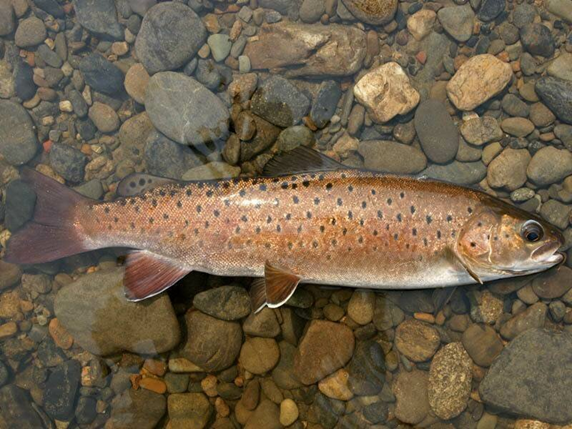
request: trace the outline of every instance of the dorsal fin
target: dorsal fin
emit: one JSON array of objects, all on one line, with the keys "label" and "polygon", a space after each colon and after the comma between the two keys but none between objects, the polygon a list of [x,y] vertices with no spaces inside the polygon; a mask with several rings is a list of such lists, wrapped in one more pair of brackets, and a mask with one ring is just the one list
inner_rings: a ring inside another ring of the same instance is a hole
[{"label": "dorsal fin", "polygon": [[124,178],[119,184],[116,192],[119,197],[128,197],[140,194],[148,190],[168,183],[172,183],[176,182],[175,180],[151,175],[143,173],[132,173]]},{"label": "dorsal fin", "polygon": [[341,169],[350,169],[351,167],[346,166],[323,154],[313,149],[304,146],[300,146],[290,151],[280,153],[270,160],[265,166],[263,174],[266,176],[279,176],[307,172],[340,170]]}]

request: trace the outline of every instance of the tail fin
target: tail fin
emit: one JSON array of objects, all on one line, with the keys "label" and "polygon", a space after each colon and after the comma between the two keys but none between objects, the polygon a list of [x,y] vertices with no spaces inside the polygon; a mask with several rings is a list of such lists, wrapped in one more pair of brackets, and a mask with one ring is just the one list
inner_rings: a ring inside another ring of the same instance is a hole
[{"label": "tail fin", "polygon": [[79,204],[87,202],[88,199],[54,180],[29,168],[23,168],[20,178],[33,189],[37,196],[33,219],[20,230],[14,233],[9,241],[4,260],[8,262],[19,264],[31,264],[48,262],[91,250],[86,244],[75,224],[73,218],[75,209]]}]

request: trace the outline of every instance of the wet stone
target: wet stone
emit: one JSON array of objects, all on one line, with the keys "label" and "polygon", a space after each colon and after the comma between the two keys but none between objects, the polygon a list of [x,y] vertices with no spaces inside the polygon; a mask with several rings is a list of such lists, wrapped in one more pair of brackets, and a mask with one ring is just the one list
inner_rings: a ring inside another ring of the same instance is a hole
[{"label": "wet stone", "polygon": [[32,189],[26,184],[20,180],[17,180],[10,182],[6,189],[5,226],[11,231],[15,231],[22,227],[25,223],[33,217],[36,200],[36,195]]},{"label": "wet stone", "polygon": [[56,18],[64,18],[65,14],[63,8],[58,4],[56,0],[34,0],[34,4],[38,7],[46,12]]},{"label": "wet stone", "polygon": [[259,428],[280,429],[283,427],[280,423],[280,410],[276,404],[269,400],[263,400],[255,410],[252,415],[248,420],[245,426],[245,429],[255,429]]},{"label": "wet stone", "polygon": [[240,319],[249,315],[251,310],[250,307],[250,298],[248,293],[244,288],[232,286],[224,286],[199,293],[195,297],[193,301],[194,307],[211,316],[224,320],[230,321]]},{"label": "wet stone", "polygon": [[113,0],[102,0],[97,2],[89,0],[74,0],[73,4],[77,18],[82,27],[95,34],[108,39],[119,40],[123,40],[123,31],[118,21],[115,3]]},{"label": "wet stone", "polygon": [[128,389],[121,394],[115,397],[111,404],[111,415],[105,427],[109,429],[130,429],[134,427],[145,429],[154,429],[167,410],[167,401],[164,395],[158,394],[145,389],[134,390]]},{"label": "wet stone", "polygon": [[475,14],[469,4],[467,4],[460,6],[456,6],[446,7],[439,10],[437,16],[443,27],[456,41],[465,42],[469,40],[472,35],[473,29],[473,23],[475,18]]},{"label": "wet stone", "polygon": [[[250,336],[259,337],[274,338],[280,334],[280,326],[273,309],[266,307],[257,313],[251,313],[246,319],[243,324],[243,329],[245,334]],[[249,313],[250,311],[250,301],[249,303]]]},{"label": "wet stone", "polygon": [[505,188],[510,191],[516,190],[526,183],[527,179],[526,170],[531,158],[527,149],[515,149],[507,148],[490,163],[488,168],[487,179],[489,185],[494,188]]},{"label": "wet stone", "polygon": [[503,349],[503,345],[495,330],[488,326],[484,325],[473,324],[463,333],[462,340],[463,345],[473,361],[478,365],[484,367],[489,367],[494,360]]},{"label": "wet stone", "polygon": [[424,152],[431,161],[438,163],[446,163],[454,159],[459,147],[459,133],[444,104],[437,100],[428,100],[421,103],[417,109],[415,115],[415,128]]},{"label": "wet stone", "polygon": [[201,393],[186,393],[182,394],[173,394],[168,396],[168,409],[171,425],[173,429],[181,429],[185,428],[202,429],[206,427],[213,411],[213,409],[206,396]]},{"label": "wet stone", "polygon": [[27,111],[21,106],[13,102],[1,100],[0,103],[0,152],[5,158],[7,162],[13,165],[21,165],[26,163],[34,157],[38,150],[39,146],[32,121]]},{"label": "wet stone", "polygon": [[96,400],[93,398],[83,396],[78,399],[77,405],[75,411],[75,415],[76,421],[80,424],[89,424],[94,421],[97,416],[96,405]]},{"label": "wet stone", "polygon": [[483,21],[492,21],[505,10],[505,4],[504,0],[483,0],[477,17]]},{"label": "wet stone", "polygon": [[33,68],[27,63],[23,61],[16,62],[14,69],[14,84],[16,95],[23,100],[29,100],[35,96],[37,88],[33,80]]},{"label": "wet stone", "polygon": [[57,367],[50,375],[47,380],[43,406],[48,415],[54,419],[68,421],[73,416],[74,406],[74,400],[79,386],[81,371],[81,366],[79,362],[74,360],[70,360]]},{"label": "wet stone", "polygon": [[319,128],[323,128],[329,121],[335,112],[338,103],[342,95],[341,89],[338,83],[332,80],[328,80],[321,83],[315,98],[314,99],[310,113],[310,117],[315,125]]},{"label": "wet stone", "polygon": [[15,42],[18,47],[23,48],[28,48],[36,46],[43,42],[46,38],[47,32],[43,21],[38,18],[32,16],[25,19],[19,24],[15,34]]},{"label": "wet stone", "polygon": [[289,127],[281,131],[276,141],[279,149],[285,151],[293,150],[295,148],[301,146],[311,147],[315,141],[314,133],[308,128],[304,126],[292,126],[294,127]]},{"label": "wet stone", "polygon": [[5,425],[8,428],[35,429],[44,427],[41,417],[37,414],[26,391],[13,384],[0,388],[0,414]]},{"label": "wet stone", "polygon": [[10,1],[4,0],[0,2],[0,36],[4,36],[8,35],[13,32],[16,27],[15,24],[15,19],[13,7]]},{"label": "wet stone", "polygon": [[80,61],[79,68],[87,84],[95,90],[111,96],[124,92],[124,75],[118,67],[99,54],[92,54],[85,57]]},{"label": "wet stone", "polygon": [[543,327],[545,323],[548,307],[543,303],[537,303],[514,316],[505,323],[501,328],[500,332],[503,337],[509,340],[516,338],[520,334],[528,330],[536,328]]},{"label": "wet stone", "polygon": [[378,394],[382,389],[385,379],[385,373],[386,369],[384,352],[378,342],[371,341],[366,341],[358,342],[352,359],[347,367],[349,374],[349,378],[348,383],[351,390],[354,394],[362,396],[369,396]]},{"label": "wet stone", "polygon": [[554,53],[554,42],[550,31],[546,26],[536,23],[528,24],[520,29],[520,39],[525,49],[533,55],[548,57],[551,57]]},{"label": "wet stone", "polygon": [[242,346],[240,353],[239,361],[246,370],[254,374],[263,374],[273,369],[279,361],[280,353],[279,348],[275,340],[271,338],[254,337],[246,340],[246,341]]},{"label": "wet stone", "polygon": [[502,109],[508,114],[514,117],[521,117],[526,118],[529,114],[530,108],[526,103],[519,98],[513,94],[508,94],[503,97],[501,104]]},{"label": "wet stone", "polygon": [[398,350],[409,359],[415,362],[422,362],[427,360],[433,356],[439,347],[440,341],[440,337],[438,331],[433,327],[415,319],[410,319],[398,325],[395,335],[395,343]]},{"label": "wet stone", "polygon": [[553,77],[542,77],[536,82],[535,89],[540,98],[547,106],[560,120],[569,124],[572,124],[572,111],[569,106],[572,102],[572,81],[568,81]]},{"label": "wet stone", "polygon": [[553,269],[541,274],[533,279],[532,284],[532,288],[537,296],[543,299],[553,299],[558,298],[567,293],[572,287],[570,281],[572,274],[572,269],[565,266],[561,266],[557,269]]},{"label": "wet stone", "polygon": [[176,179],[180,179],[190,168],[200,164],[200,160],[196,156],[189,148],[173,141],[158,132],[151,132],[148,137],[145,145],[143,154],[146,162],[149,173],[162,177]]},{"label": "wet stone", "polygon": [[375,294],[371,291],[358,290],[353,293],[348,305],[348,315],[356,322],[361,325],[366,325],[372,321],[375,304]]},{"label": "wet stone", "polygon": [[460,127],[460,131],[464,139],[469,143],[476,145],[482,145],[488,142],[502,140],[503,133],[496,119],[489,116],[482,116],[484,117],[472,118],[462,122]]},{"label": "wet stone", "polygon": [[572,207],[551,199],[542,205],[539,212],[542,218],[561,229],[565,229],[568,225],[570,221],[570,214],[572,211]]},{"label": "wet stone", "polygon": [[296,351],[296,347],[286,341],[279,342],[280,356],[279,362],[272,372],[272,378],[278,387],[288,390],[302,387],[302,385],[294,373],[294,362]]},{"label": "wet stone", "polygon": [[412,425],[416,425],[423,421],[430,411],[430,407],[428,399],[428,383],[429,375],[425,372],[414,369],[410,372],[401,372],[397,375],[392,388],[396,398],[395,416],[401,421]]},{"label": "wet stone", "polygon": [[364,159],[364,164],[365,168],[389,173],[404,174],[416,174],[423,170],[427,164],[427,160],[424,154],[419,149],[409,146],[390,141],[376,140],[367,140],[359,143],[358,151]]},{"label": "wet stone", "polygon": [[355,0],[343,0],[343,3],[350,13],[360,20],[368,24],[375,25],[382,25],[391,21],[395,14],[397,9],[397,1],[393,0],[367,0],[363,1]]},{"label": "wet stone", "polygon": [[535,153],[530,162],[527,169],[527,177],[539,186],[546,186],[560,181],[572,173],[572,154],[567,150],[561,150],[551,146],[547,146]]}]

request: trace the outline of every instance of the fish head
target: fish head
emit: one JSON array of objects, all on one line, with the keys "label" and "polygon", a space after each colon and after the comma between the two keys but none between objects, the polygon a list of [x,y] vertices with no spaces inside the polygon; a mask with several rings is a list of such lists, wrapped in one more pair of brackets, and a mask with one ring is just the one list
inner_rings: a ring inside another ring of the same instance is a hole
[{"label": "fish head", "polygon": [[485,209],[472,215],[462,230],[459,236],[457,249],[463,259],[480,272],[498,278],[525,275],[543,271],[564,261],[564,254],[558,251],[564,244],[563,234],[555,227],[541,219],[531,214],[511,206],[505,206]]}]

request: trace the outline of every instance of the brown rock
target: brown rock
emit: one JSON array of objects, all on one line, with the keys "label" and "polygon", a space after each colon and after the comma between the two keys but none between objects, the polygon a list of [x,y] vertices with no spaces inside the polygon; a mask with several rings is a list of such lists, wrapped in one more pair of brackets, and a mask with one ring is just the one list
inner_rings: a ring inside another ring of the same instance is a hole
[{"label": "brown rock", "polygon": [[415,370],[408,372],[400,372],[396,378],[392,388],[396,398],[395,417],[401,421],[412,425],[416,425],[425,419],[430,410],[428,398],[428,374],[423,371]]},{"label": "brown rock", "polygon": [[355,343],[355,339],[353,333],[347,326],[337,323],[320,320],[313,320],[310,324],[306,333],[300,342],[294,358],[294,373],[303,384],[309,385],[315,383],[345,365],[350,359],[353,353]]},{"label": "brown rock", "polygon": [[115,131],[119,128],[120,124],[119,118],[116,112],[109,106],[105,104],[99,102],[95,102],[90,109],[88,115],[100,132],[105,133],[111,133]]},{"label": "brown rock", "polygon": [[0,260],[0,291],[8,288],[15,285],[18,281],[19,282],[22,276],[22,269],[17,265],[8,263]]},{"label": "brown rock", "polygon": [[489,99],[498,94],[503,90],[510,81],[513,75],[512,69],[510,65],[489,54],[484,54],[472,57],[461,66],[447,85],[447,93],[449,98],[459,110],[472,110]]},{"label": "brown rock", "polygon": [[273,338],[254,337],[247,340],[242,346],[239,360],[240,362],[246,370],[254,374],[263,374],[273,369],[278,362],[280,355],[279,347]]},{"label": "brown rock", "polygon": [[440,341],[440,337],[438,332],[434,327],[415,319],[409,319],[400,324],[396,329],[395,340],[395,344],[398,350],[409,359],[415,362],[422,362],[427,360],[433,356],[439,347]]},{"label": "brown rock", "polygon": [[531,158],[530,153],[525,149],[517,149],[507,148],[489,164],[487,174],[487,180],[489,185],[494,188],[505,188],[510,191],[514,191],[526,183],[527,178],[526,171]]},{"label": "brown rock", "polygon": [[140,380],[139,385],[140,387],[145,389],[160,394],[164,394],[167,389],[165,382],[159,379],[151,377],[145,377]]},{"label": "brown rock", "polygon": [[145,104],[145,98],[147,86],[149,82],[150,77],[143,65],[139,63],[137,63],[130,68],[126,74],[125,81],[125,88],[127,92],[137,103],[141,104]]},{"label": "brown rock", "polygon": [[513,339],[523,332],[530,329],[543,327],[544,325],[548,308],[545,303],[536,303],[520,313],[519,313],[506,322],[501,328],[500,332],[503,337],[509,340]]},{"label": "brown rock", "polygon": [[343,3],[350,13],[360,20],[368,24],[375,25],[382,25],[390,22],[394,17],[398,4],[397,0],[343,0]]},{"label": "brown rock", "polygon": [[483,367],[489,367],[503,349],[503,344],[501,340],[494,329],[486,325],[473,324],[464,332],[461,340],[465,349],[476,364]]},{"label": "brown rock", "polygon": [[546,272],[541,274],[533,279],[532,284],[533,289],[537,296],[543,299],[553,299],[558,298],[568,292],[572,287],[572,269],[562,265],[556,269],[552,269]]},{"label": "brown rock", "polygon": [[331,398],[344,401],[347,401],[353,398],[353,393],[348,384],[349,378],[349,373],[345,369],[341,369],[320,381],[318,385],[319,390],[325,395]]},{"label": "brown rock", "polygon": [[18,332],[18,327],[16,323],[14,322],[7,322],[9,323],[1,324],[0,327],[0,339],[8,338],[14,335]]},{"label": "brown rock", "polygon": [[423,9],[410,16],[407,22],[407,27],[409,31],[414,38],[419,41],[425,38],[432,30],[436,20],[437,15],[434,11],[427,9]]},{"label": "brown rock", "polygon": [[69,349],[73,344],[73,338],[67,331],[57,318],[55,318],[50,321],[49,326],[49,332],[57,346],[63,349]]}]

